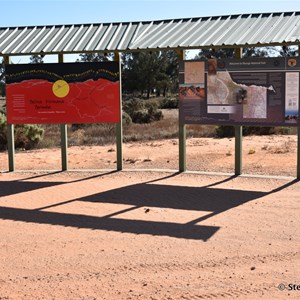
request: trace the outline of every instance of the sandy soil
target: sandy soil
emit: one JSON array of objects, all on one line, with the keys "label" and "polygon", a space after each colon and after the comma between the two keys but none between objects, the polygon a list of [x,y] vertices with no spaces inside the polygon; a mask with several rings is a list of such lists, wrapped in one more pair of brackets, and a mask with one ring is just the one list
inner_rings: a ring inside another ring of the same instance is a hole
[{"label": "sandy soil", "polygon": [[[297,136],[293,135],[285,135],[283,136],[255,136],[243,138],[243,173],[248,174],[258,174],[296,177],[297,155]],[[193,171],[200,171],[234,173],[234,138],[215,139],[213,138],[192,138],[187,140],[187,169]],[[124,166],[125,169],[153,169],[178,170],[178,140],[169,140],[129,143],[124,144],[123,148]],[[95,146],[69,147],[68,152],[68,164],[70,170],[84,169],[91,170],[110,170],[116,168],[116,145],[108,145],[106,146]],[[15,158],[16,170],[61,170],[61,155],[59,147],[52,149],[46,149],[27,151],[17,151]],[[8,167],[8,157],[6,152],[0,152],[0,170],[7,171]]]},{"label": "sandy soil", "polygon": [[[175,140],[124,145],[124,166],[132,171],[113,172],[115,156],[114,146],[81,148],[73,147],[69,149],[69,162],[71,168],[107,168],[102,172],[21,172],[0,174],[0,299],[171,299],[300,299],[300,287],[300,220],[299,215],[300,183],[292,177],[280,178],[264,178],[249,176],[207,175],[192,173],[179,174],[172,171],[137,171],[133,168],[177,168],[178,146]],[[295,176],[296,152],[294,136],[244,138],[244,168],[251,173],[259,173]],[[191,139],[188,143],[188,165],[190,169],[233,172],[233,140]],[[59,169],[60,154],[58,149],[16,153],[17,169]],[[1,168],[6,169],[6,153],[1,153]],[[281,284],[286,286],[283,292],[277,287]],[[280,151],[287,145],[288,151]]]}]

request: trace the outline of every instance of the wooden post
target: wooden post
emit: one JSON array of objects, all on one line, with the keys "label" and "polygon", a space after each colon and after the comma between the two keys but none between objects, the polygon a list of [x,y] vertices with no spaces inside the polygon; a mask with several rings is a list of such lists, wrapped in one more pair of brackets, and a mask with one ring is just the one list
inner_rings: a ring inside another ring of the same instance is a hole
[{"label": "wooden post", "polygon": [[120,82],[120,122],[116,124],[116,142],[117,166],[117,170],[119,171],[123,169],[123,128],[122,123],[123,125],[122,116],[122,74],[121,69],[122,71],[121,53],[115,51],[114,56],[114,60],[119,62]]},{"label": "wooden post", "polygon": [[[185,124],[181,124],[179,120],[179,172],[185,172],[186,170],[186,126]],[[177,51],[178,58],[178,62],[183,61],[184,59],[184,50],[179,50],[181,51]]]},{"label": "wooden post", "polygon": [[[8,166],[9,172],[11,172],[15,171],[15,150],[14,131],[14,124],[7,124],[7,132],[8,150]],[[10,64],[10,57],[8,56],[4,56],[4,64],[6,65]]]},{"label": "wooden post", "polygon": [[[62,171],[67,171],[68,169],[68,154],[67,152],[68,148],[67,129],[67,124],[60,124],[61,142],[61,167]],[[58,54],[58,62],[63,64],[64,60],[63,54]]]},{"label": "wooden post", "polygon": [[[241,175],[242,173],[242,126],[234,126],[235,130],[235,175]],[[241,59],[242,57],[242,48],[235,48],[235,57]]]}]

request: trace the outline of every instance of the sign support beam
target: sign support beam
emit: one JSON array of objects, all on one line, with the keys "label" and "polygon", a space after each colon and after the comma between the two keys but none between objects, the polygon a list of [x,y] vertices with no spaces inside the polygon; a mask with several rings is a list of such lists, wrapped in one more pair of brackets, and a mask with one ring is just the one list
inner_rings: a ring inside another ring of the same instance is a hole
[{"label": "sign support beam", "polygon": [[297,131],[297,179],[300,180],[300,127],[298,124]]},{"label": "sign support beam", "polygon": [[[299,181],[300,177],[300,126],[298,122],[297,133],[297,172],[296,177]],[[300,45],[298,45],[298,56],[300,55],[299,53],[300,49]],[[298,121],[299,123],[299,120]]]},{"label": "sign support beam", "polygon": [[[15,150],[14,131],[14,124],[7,124],[7,132],[8,150],[8,164],[9,172],[14,172],[15,170]],[[6,65],[10,64],[10,57],[8,56],[4,56],[4,64]]]},{"label": "sign support beam", "polygon": [[[242,126],[234,126],[235,130],[235,175],[237,176],[242,174]],[[242,57],[242,48],[235,48],[235,57],[241,59]]]},{"label": "sign support beam", "polygon": [[[67,153],[68,148],[67,129],[67,124],[60,124],[61,142],[61,165],[62,171],[67,171],[68,169],[68,151]],[[64,57],[62,53],[58,54],[58,61],[59,63],[63,63],[64,61]]]},{"label": "sign support beam", "polygon": [[[179,120],[179,172],[185,172],[186,170],[186,124],[181,124]],[[178,58],[178,62],[183,61],[184,59],[184,50],[179,50],[181,51],[177,51]]]},{"label": "sign support beam", "polygon": [[121,77],[122,71],[121,73],[122,68],[121,61],[121,53],[115,51],[114,56],[114,60],[119,62],[120,82],[120,122],[116,124],[116,144],[117,164],[117,170],[120,171],[123,169],[123,129],[122,110],[122,81]]}]

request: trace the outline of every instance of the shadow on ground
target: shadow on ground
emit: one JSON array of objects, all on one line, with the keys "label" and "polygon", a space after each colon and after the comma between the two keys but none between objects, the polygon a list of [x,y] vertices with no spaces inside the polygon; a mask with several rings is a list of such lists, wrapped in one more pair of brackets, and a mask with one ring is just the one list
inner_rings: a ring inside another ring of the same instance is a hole
[{"label": "shadow on ground", "polygon": [[[178,238],[201,240],[206,241],[214,235],[220,228],[216,226],[209,226],[198,224],[203,221],[248,202],[259,199],[270,193],[273,193],[292,185],[295,181],[290,182],[271,192],[263,192],[239,190],[215,188],[213,184],[203,187],[170,186],[153,181],[139,184],[131,185],[87,196],[88,197],[78,198],[32,210],[9,207],[0,207],[0,218],[6,220],[10,220],[35,223],[40,224],[47,224],[110,231],[138,234],[148,234],[156,236],[166,236]],[[188,210],[198,211],[201,216],[184,224],[173,222],[164,222],[129,219],[122,219],[122,214],[142,207],[147,208],[155,207],[177,209],[179,215],[181,210],[185,211]],[[120,204],[129,205],[130,207],[108,215],[99,217],[58,212],[50,212],[45,210],[61,206],[74,202],[91,202],[100,204]],[[21,193],[27,191],[39,189],[42,187],[53,186],[53,197],[55,197],[55,185],[60,184],[68,185],[68,182],[39,182],[13,181],[1,181],[0,184],[1,195],[7,195],[9,191]],[[232,180],[228,178],[221,182]],[[203,216],[203,212],[207,213]],[[30,195],[28,198],[30,202]]]}]

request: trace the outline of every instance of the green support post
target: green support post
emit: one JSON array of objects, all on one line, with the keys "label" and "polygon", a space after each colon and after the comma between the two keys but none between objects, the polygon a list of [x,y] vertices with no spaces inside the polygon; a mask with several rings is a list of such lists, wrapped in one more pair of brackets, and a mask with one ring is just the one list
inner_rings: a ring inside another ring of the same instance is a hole
[{"label": "green support post", "polygon": [[116,124],[116,138],[117,156],[117,170],[120,171],[123,169],[123,162],[122,145],[123,136],[122,129],[122,120],[121,122]]},{"label": "green support post", "polygon": [[[68,148],[67,129],[67,124],[60,124],[61,142],[61,167],[62,171],[67,171],[68,169],[68,154],[67,150]],[[64,60],[63,54],[58,54],[58,62],[63,64]]]},{"label": "green support post", "polygon": [[297,149],[297,179],[300,179],[300,128],[298,125],[298,134]]},{"label": "green support post", "polygon": [[[235,130],[235,175],[241,175],[242,173],[242,126],[234,126]],[[241,59],[242,57],[242,48],[235,48],[235,57]]]},{"label": "green support post", "polygon": [[[15,151],[14,132],[14,125],[12,124],[8,124],[7,127],[7,131],[8,149],[8,164],[9,172],[11,172],[15,171]],[[10,57],[8,56],[4,56],[4,64],[6,65],[10,64]]]},{"label": "green support post", "polygon": [[186,125],[184,124],[179,124],[179,172],[185,172],[186,170]]},{"label": "green support post", "polygon": [[[179,122],[179,172],[185,172],[186,170],[186,125],[184,124],[180,124],[180,120]],[[184,59],[184,50],[178,50],[177,53],[178,57],[178,61],[183,61]]]},{"label": "green support post", "polygon": [[9,168],[9,172],[11,172],[15,171],[15,151],[14,134],[14,125],[12,124],[8,124],[7,127],[8,148],[8,158]]},{"label": "green support post", "polygon": [[[300,180],[300,128],[298,124],[297,131],[297,179]],[[299,44],[298,47],[298,55],[299,57],[300,46]]]},{"label": "green support post", "polygon": [[122,122],[123,124],[122,117],[122,79],[121,72],[122,68],[121,63],[120,53],[116,52],[114,54],[114,60],[119,62],[120,78],[119,76],[120,86],[120,122],[116,124],[116,145],[117,165],[117,170],[120,171],[123,169],[123,127]]},{"label": "green support post", "polygon": [[67,131],[67,125],[65,124],[60,124],[61,142],[61,163],[62,171],[67,171],[68,169],[68,155],[67,150],[68,146]]},{"label": "green support post", "polygon": [[242,126],[235,126],[235,175],[241,175],[242,173]]}]

